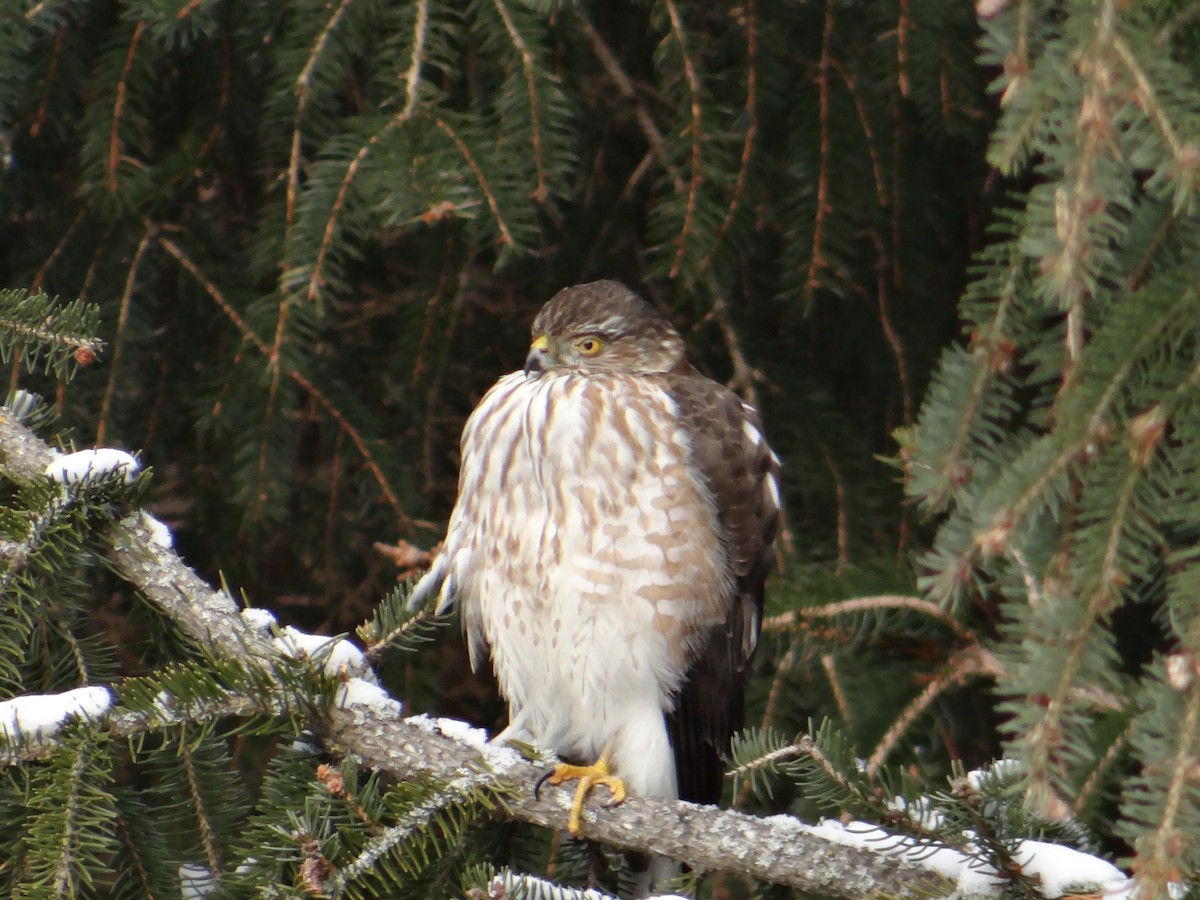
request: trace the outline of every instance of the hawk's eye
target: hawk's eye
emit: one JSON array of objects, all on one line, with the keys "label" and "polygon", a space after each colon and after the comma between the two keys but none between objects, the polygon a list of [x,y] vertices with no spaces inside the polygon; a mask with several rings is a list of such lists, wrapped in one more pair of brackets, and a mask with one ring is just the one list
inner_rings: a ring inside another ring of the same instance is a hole
[{"label": "hawk's eye", "polygon": [[590,335],[579,338],[574,344],[581,355],[589,357],[594,356],[599,353],[603,345],[601,340],[595,336]]}]

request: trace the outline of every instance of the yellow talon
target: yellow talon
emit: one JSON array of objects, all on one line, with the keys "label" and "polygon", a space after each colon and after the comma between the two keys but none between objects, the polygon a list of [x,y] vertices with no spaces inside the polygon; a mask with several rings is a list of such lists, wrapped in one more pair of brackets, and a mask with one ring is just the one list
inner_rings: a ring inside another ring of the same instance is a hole
[{"label": "yellow talon", "polygon": [[557,785],[569,780],[579,780],[571,805],[567,828],[571,835],[579,838],[582,834],[582,809],[586,796],[595,785],[603,785],[609,789],[611,797],[608,805],[616,805],[626,798],[626,789],[622,780],[611,773],[611,769],[606,759],[602,756],[591,766],[581,766],[559,763],[539,781],[535,789],[535,796],[543,783],[548,782]]}]

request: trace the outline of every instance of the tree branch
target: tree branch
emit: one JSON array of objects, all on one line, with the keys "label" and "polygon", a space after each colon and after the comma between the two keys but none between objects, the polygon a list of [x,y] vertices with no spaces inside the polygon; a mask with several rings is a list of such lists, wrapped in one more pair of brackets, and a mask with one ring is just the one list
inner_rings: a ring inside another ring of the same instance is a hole
[{"label": "tree branch", "polygon": [[[630,798],[618,806],[584,814],[584,833],[588,838],[616,846],[671,857],[701,871],[722,870],[825,895],[850,898],[950,896],[954,885],[922,863],[836,842],[793,818],[778,815],[767,820],[732,811],[658,799]],[[348,691],[324,723],[313,723],[335,749],[402,780],[418,775],[446,781],[487,770],[515,787],[508,806],[512,818],[557,830],[565,830],[572,790],[546,787],[539,801],[532,790],[545,765],[528,761],[511,750],[459,738],[460,727],[444,729],[427,717],[403,718],[396,703],[356,702]],[[279,651],[243,617],[231,597],[201,580],[164,541],[157,540],[148,515],[135,513],[113,524],[105,537],[115,569],[192,638],[232,657],[269,659]],[[0,473],[27,480],[39,478],[57,454],[7,411],[0,410]],[[118,709],[101,721],[117,735],[137,724]],[[11,761],[13,750],[1,757]]]}]

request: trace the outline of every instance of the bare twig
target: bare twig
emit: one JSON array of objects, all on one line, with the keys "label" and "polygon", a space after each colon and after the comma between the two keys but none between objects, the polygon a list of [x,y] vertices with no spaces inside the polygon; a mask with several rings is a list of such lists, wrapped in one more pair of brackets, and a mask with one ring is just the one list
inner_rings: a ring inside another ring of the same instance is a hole
[{"label": "bare twig", "polygon": [[654,155],[674,180],[675,190],[682,192],[685,186],[681,176],[672,164],[665,145],[665,140],[631,80],[621,67],[617,58],[587,18],[581,4],[573,7],[584,35],[588,40],[598,60],[623,97],[634,105],[635,116]]},{"label": "bare twig", "polygon": [[946,691],[972,677],[998,678],[1004,673],[1003,667],[991,652],[979,644],[974,644],[956,653],[945,670],[932,680],[918,696],[911,701],[894,721],[869,758],[866,770],[868,777],[874,777],[886,758],[915,721]]},{"label": "bare twig", "polygon": [[795,610],[765,618],[761,624],[764,631],[780,630],[795,627],[800,620],[826,618],[875,610],[892,609],[901,609],[918,612],[937,621],[948,628],[960,639],[973,641],[973,636],[960,622],[938,605],[919,597],[903,595],[875,595],[848,599],[810,608]]},{"label": "bare twig", "polygon": [[[310,380],[294,369],[287,369],[284,374],[315,400],[333,419],[337,425],[351,440],[367,468],[402,525],[411,531],[414,526],[437,528],[430,523],[409,517],[400,505],[399,499],[378,463],[365,438],[332,401]],[[214,283],[206,277],[186,253],[170,239],[159,237],[159,245],[191,275],[236,327],[244,340],[253,346],[264,356],[270,357],[271,348],[246,322]]]}]

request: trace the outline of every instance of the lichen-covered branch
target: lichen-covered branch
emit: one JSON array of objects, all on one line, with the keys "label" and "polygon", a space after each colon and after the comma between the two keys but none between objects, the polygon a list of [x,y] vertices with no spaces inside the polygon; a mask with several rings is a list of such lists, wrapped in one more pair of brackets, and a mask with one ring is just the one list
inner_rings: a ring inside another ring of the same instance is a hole
[{"label": "lichen-covered branch", "polygon": [[[702,871],[722,870],[839,898],[949,896],[953,887],[929,868],[864,849],[831,842],[790,817],[759,818],[732,811],[655,799],[631,798],[621,805],[585,816],[585,836],[618,847],[670,856]],[[554,829],[566,828],[571,790],[546,787],[536,799],[532,788],[545,766],[524,759],[512,751],[479,746],[445,734],[428,718],[404,718],[394,705],[347,702],[332,710],[326,723],[313,723],[334,749],[399,778],[422,776],[448,781],[470,772],[488,771],[515,786],[508,808],[513,818]],[[144,517],[135,514],[113,524],[107,538],[110,557],[117,571],[193,639],[205,642],[212,650],[245,659],[248,654],[267,659],[277,652],[273,644],[248,624],[228,594],[212,588],[183,563],[173,549],[158,540]],[[56,453],[11,415],[0,412],[0,471],[25,480],[40,477]],[[111,721],[117,733],[127,732],[131,721],[115,710]]]}]

